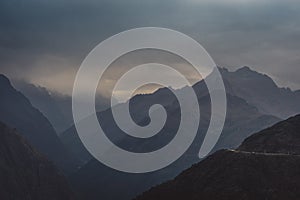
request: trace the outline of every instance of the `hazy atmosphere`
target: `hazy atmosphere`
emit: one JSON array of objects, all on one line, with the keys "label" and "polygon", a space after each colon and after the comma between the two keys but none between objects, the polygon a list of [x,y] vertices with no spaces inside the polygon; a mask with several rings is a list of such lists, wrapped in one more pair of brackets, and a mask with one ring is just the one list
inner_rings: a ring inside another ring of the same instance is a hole
[{"label": "hazy atmosphere", "polygon": [[300,200],[300,0],[0,0],[0,200],[212,200]]},{"label": "hazy atmosphere", "polygon": [[34,0],[23,1],[1,0],[0,5],[0,71],[12,79],[22,79],[64,94],[71,94],[74,79],[76,72],[85,56],[101,41],[121,31],[136,27],[155,26],[169,28],[180,31],[192,37],[205,47],[218,65],[232,70],[244,66],[249,66],[259,72],[265,73],[272,77],[280,86],[289,87],[295,90],[300,88],[300,72],[299,68],[300,58],[300,52],[299,48],[300,42],[300,2],[296,0],[281,1],[277,0],[223,0],[219,1],[203,0],[165,0],[139,1],[135,0],[123,1],[119,0],[111,1],[96,1],[91,0],[83,1],[60,1],[56,0],[50,1],[44,0],[40,1]]}]

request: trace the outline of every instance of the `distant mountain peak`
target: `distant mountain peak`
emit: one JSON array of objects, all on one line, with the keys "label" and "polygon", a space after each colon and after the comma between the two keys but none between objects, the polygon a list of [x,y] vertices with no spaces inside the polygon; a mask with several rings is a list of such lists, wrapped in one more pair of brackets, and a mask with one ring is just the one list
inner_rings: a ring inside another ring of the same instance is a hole
[{"label": "distant mountain peak", "polygon": [[248,66],[244,66],[242,67],[237,70],[244,71],[255,71],[253,70]]},{"label": "distant mountain peak", "polygon": [[226,67],[218,66],[218,70],[221,71],[229,72],[229,71]]},{"label": "distant mountain peak", "polygon": [[240,68],[235,71],[235,73],[246,74],[253,74],[262,75],[266,75],[261,73],[260,73],[252,69],[248,66],[244,66]]},{"label": "distant mountain peak", "polygon": [[[228,70],[226,67],[218,67],[218,68],[220,72],[223,76],[230,75],[231,75],[231,78],[245,77],[251,77],[251,79],[258,78],[263,79],[270,82],[270,81],[275,84],[275,83],[272,79],[272,78],[268,76],[269,75],[257,71],[248,66],[244,66],[242,67],[237,69],[233,71]],[[227,77],[222,77],[225,78]],[[232,77],[233,76],[235,77]]]},{"label": "distant mountain peak", "polygon": [[273,115],[280,118],[285,119],[300,112],[300,103],[299,105],[300,91],[293,91],[288,88],[282,88],[277,85],[271,77],[264,73],[258,72],[247,66],[245,66],[235,71],[230,71],[225,68],[219,68],[220,72],[222,75],[223,79],[227,92],[244,99],[250,104],[258,108],[261,113],[269,115]]}]

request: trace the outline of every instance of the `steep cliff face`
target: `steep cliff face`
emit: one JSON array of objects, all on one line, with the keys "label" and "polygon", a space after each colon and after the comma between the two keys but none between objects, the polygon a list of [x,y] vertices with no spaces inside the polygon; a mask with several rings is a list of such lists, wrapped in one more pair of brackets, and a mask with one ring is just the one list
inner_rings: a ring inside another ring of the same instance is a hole
[{"label": "steep cliff face", "polygon": [[16,131],[7,127],[7,126],[0,122],[0,199],[3,200],[70,200],[74,199],[73,195],[65,179],[54,166],[54,165],[27,143],[24,138],[19,135]]},{"label": "steep cliff face", "polygon": [[179,200],[183,199],[196,200],[208,200],[212,199],[217,200],[225,200],[229,199],[234,200],[251,200],[255,199],[260,200],[296,200],[300,199],[300,152],[299,150],[300,142],[299,138],[300,134],[300,114],[287,120],[279,123],[252,136],[245,140],[241,146],[236,150],[223,150],[219,151],[197,164],[182,173],[174,179],[151,189],[135,199],[140,200]]}]

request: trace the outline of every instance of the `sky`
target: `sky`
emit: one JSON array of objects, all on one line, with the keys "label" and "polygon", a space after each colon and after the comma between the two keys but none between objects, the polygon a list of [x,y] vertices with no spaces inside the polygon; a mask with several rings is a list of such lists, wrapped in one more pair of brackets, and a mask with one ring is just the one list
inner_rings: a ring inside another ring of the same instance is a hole
[{"label": "sky", "polygon": [[189,0],[156,0],[146,1],[136,0],[87,0],[83,1],[51,0],[0,0],[0,72],[13,79],[22,79],[29,82],[46,87],[64,94],[71,94],[74,80],[77,71],[84,58],[98,43],[115,34],[129,29],[141,27],[163,27],[177,30],[190,36],[204,46],[218,66],[228,67],[231,71],[243,66],[249,66],[253,69],[269,75],[282,87],[289,87],[295,90],[300,89],[300,1],[294,0]]}]

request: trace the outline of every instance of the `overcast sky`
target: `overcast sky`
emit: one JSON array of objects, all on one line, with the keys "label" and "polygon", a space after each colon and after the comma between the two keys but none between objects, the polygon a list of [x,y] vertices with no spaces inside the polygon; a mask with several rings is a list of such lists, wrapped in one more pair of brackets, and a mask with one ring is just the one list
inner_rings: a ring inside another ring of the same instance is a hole
[{"label": "overcast sky", "polygon": [[41,85],[60,92],[70,94],[75,74],[85,56],[101,41],[121,31],[137,27],[154,26],[169,28],[180,31],[192,37],[204,46],[219,66],[224,66],[232,70],[245,65],[271,76],[281,86],[287,86],[293,89],[300,89],[300,1],[294,0],[204,0],[109,0],[105,1],[89,0],[82,1],[50,0],[0,0],[0,72],[5,74],[14,79],[24,79],[33,83]]}]

